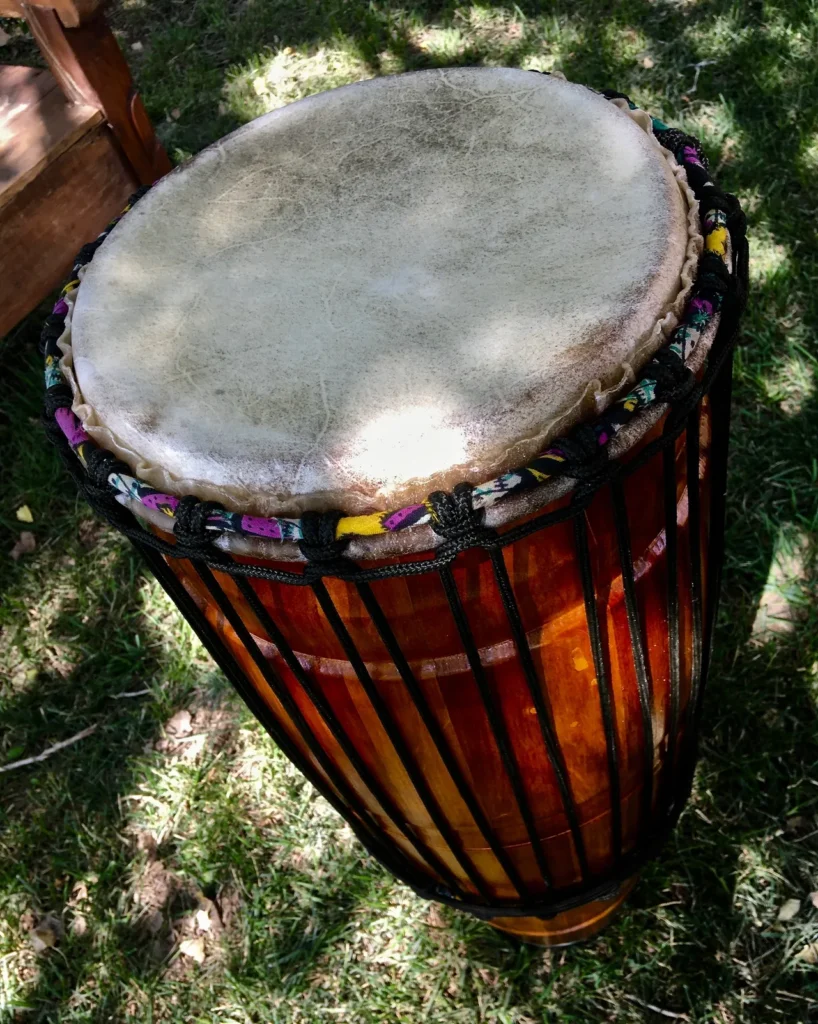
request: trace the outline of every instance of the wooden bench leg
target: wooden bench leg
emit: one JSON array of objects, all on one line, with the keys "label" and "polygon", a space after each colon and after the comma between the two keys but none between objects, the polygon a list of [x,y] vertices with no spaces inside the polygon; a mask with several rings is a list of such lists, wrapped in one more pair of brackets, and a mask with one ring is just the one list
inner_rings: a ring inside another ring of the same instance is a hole
[{"label": "wooden bench leg", "polygon": [[102,110],[109,125],[136,177],[141,184],[150,184],[170,170],[172,165],[156,136],[141,99],[135,89],[126,60],[102,13],[93,15],[76,28],[64,28],[55,11],[20,3],[20,9],[52,71],[66,95],[76,101],[94,106]]}]

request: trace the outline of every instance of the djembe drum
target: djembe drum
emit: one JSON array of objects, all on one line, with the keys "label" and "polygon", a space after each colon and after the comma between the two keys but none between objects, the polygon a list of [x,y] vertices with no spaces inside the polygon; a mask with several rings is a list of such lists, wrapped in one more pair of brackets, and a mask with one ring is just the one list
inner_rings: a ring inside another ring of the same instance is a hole
[{"label": "djembe drum", "polygon": [[48,428],[93,506],[133,540],[215,659],[275,740],[346,820],[369,851],[420,894],[468,911],[516,935],[553,945],[588,937],[604,924],[676,821],[689,791],[717,597],[723,525],[731,350],[742,305],[746,264],[743,218],[734,198],[716,189],[696,141],[650,118],[617,93],[601,94],[537,73],[498,69],[453,69],[382,78],[311,97],[258,119],[163,179],[81,256],[45,330]]}]

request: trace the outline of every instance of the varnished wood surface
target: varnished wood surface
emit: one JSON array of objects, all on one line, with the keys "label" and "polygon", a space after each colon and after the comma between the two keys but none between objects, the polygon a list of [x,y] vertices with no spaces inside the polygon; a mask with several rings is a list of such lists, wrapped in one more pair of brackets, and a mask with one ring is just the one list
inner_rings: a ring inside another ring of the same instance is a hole
[{"label": "varnished wood surface", "polygon": [[[619,754],[623,850],[633,850],[639,834],[645,743],[652,747],[654,814],[658,812],[677,767],[667,763],[670,715],[667,561],[660,455],[631,475],[625,485],[636,586],[651,688],[652,737],[644,736],[609,489],[597,493],[586,514],[604,656],[610,681]],[[565,765],[591,872],[602,875],[613,866],[611,795],[603,722],[571,522],[546,528],[504,549],[505,565],[513,585],[541,689]],[[532,898],[547,890],[439,578],[434,574],[378,581],[371,586],[468,785]],[[580,883],[580,866],[565,810],[486,552],[475,549],[459,556],[452,568],[490,690],[505,723],[554,886],[559,890]],[[412,833],[431,849],[468,895],[476,890],[431,819],[311,589],[254,580],[253,587],[362,758],[402,814]],[[455,787],[353,584],[327,579],[326,587],[436,802],[456,834],[460,855],[468,857],[496,899],[514,899],[516,892]],[[385,833],[433,882],[441,879],[396,828],[350,762],[228,575],[218,574],[221,585],[311,727],[317,739]],[[308,763],[333,788],[283,708],[188,562],[172,559],[173,568]],[[684,739],[681,730],[690,690],[692,651],[689,528],[684,435],[676,442],[677,564],[680,609],[681,693],[677,758]],[[596,903],[545,922],[532,918],[502,920],[498,926],[546,943],[584,937],[605,921],[616,905]],[[707,550],[709,415],[700,424],[701,551]]]},{"label": "varnished wood surface", "polygon": [[0,305],[0,335],[6,334],[39,301],[64,279],[83,239],[93,238],[120,211],[137,185],[105,125],[97,124],[24,186],[0,211],[0,279],[3,283],[3,301]]},{"label": "varnished wood surface", "polygon": [[93,106],[73,103],[66,99],[52,74],[44,70],[0,65],[0,137],[3,141],[0,151],[0,211],[18,193],[51,163],[58,159],[71,145],[103,120],[101,112]]},{"label": "varnished wood surface", "polygon": [[171,169],[170,161],[156,138],[141,100],[135,90],[127,63],[117,41],[100,11],[89,16],[76,28],[65,28],[54,11],[22,3],[21,10],[41,50],[65,95],[74,102],[89,105],[101,110],[139,184],[150,184]]},{"label": "varnished wood surface", "polygon": [[[55,10],[62,24],[67,27],[76,27],[96,12],[106,6],[108,0],[30,0],[29,6]],[[7,17],[23,17],[21,0],[0,0],[0,16]]]}]

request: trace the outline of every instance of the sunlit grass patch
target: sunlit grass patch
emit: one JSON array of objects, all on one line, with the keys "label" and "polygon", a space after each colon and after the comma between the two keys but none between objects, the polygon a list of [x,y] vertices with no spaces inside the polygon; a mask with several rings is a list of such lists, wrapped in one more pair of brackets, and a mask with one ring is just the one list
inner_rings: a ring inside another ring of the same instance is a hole
[{"label": "sunlit grass patch", "polygon": [[798,156],[798,168],[808,181],[818,181],[818,130],[806,139]]},{"label": "sunlit grass patch", "polygon": [[810,591],[810,560],[814,559],[809,536],[802,530],[782,528],[778,531],[768,574],[760,598],[752,629],[752,637],[755,642],[767,642],[777,634],[794,634],[799,621],[803,619],[814,596]]},{"label": "sunlit grass patch", "polygon": [[372,77],[372,73],[365,62],[347,47],[319,47],[313,52],[287,47],[267,57],[252,61],[248,66],[233,74],[225,88],[226,99],[235,115],[243,120],[247,120],[296,100],[325,90]]},{"label": "sunlit grass patch", "polygon": [[758,284],[762,284],[777,274],[785,274],[791,270],[790,258],[788,250],[783,244],[777,241],[771,232],[769,224],[756,222],[753,227],[753,242],[750,265],[750,271],[751,279]]},{"label": "sunlit grass patch", "polygon": [[810,358],[810,353],[802,350],[779,360],[764,381],[767,393],[771,401],[778,403],[782,411],[788,416],[796,416],[803,411],[816,394],[816,358]]}]

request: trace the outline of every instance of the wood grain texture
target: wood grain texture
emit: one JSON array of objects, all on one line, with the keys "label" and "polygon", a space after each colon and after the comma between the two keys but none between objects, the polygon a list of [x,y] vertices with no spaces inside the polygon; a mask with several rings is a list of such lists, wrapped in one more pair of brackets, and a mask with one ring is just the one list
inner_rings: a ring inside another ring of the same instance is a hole
[{"label": "wood grain texture", "polygon": [[[657,813],[677,766],[668,762],[671,723],[667,545],[660,454],[627,478],[625,482],[637,600],[644,636],[650,686],[651,737],[643,728],[609,488],[600,491],[585,512],[606,669],[610,682],[618,747],[623,851],[634,850],[639,836],[646,744],[653,768],[652,813]],[[599,694],[571,522],[553,525],[504,549],[504,562],[518,602],[539,685],[563,758],[591,873],[602,874],[613,867],[612,795]],[[377,581],[371,585],[465,780],[531,897],[546,893],[529,836],[438,576],[434,574]],[[487,553],[474,549],[459,556],[452,568],[492,697],[505,724],[555,889],[562,890],[580,883],[580,867],[566,812]],[[255,580],[252,586],[364,762],[398,808],[410,828],[457,879],[465,893],[475,894],[474,886],[434,824],[312,590]],[[515,899],[515,889],[463,801],[353,584],[328,579],[325,585],[415,763],[457,837],[461,854],[467,856],[496,898]],[[382,830],[434,883],[442,881],[395,828],[327,728],[325,722],[229,576],[215,575],[320,743]],[[690,547],[684,435],[675,446],[678,593],[680,605],[680,713],[676,730],[675,761],[683,744],[684,713],[690,694],[693,651]],[[307,762],[315,764],[297,729],[189,563],[172,559],[173,568]],[[592,903],[549,920],[498,918],[498,927],[549,945],[586,937],[603,926],[620,901]],[[710,414],[706,399],[700,423],[701,551],[707,551],[709,493]],[[657,436],[659,424],[642,443]]]},{"label": "wood grain texture", "polygon": [[0,65],[0,130],[5,130],[17,116],[25,113],[29,107],[41,101],[49,91],[58,87],[53,75],[43,69],[10,65]]},{"label": "wood grain texture", "polygon": [[0,335],[5,334],[64,278],[80,246],[100,232],[121,209],[138,184],[105,124],[98,124],[72,145],[13,196],[0,212],[0,279],[3,283],[3,302],[0,306]]},{"label": "wood grain texture", "polygon": [[[76,27],[107,4],[107,0],[30,0],[29,6],[54,10],[57,14],[62,24],[67,27]],[[20,0],[0,0],[0,16],[7,17],[24,17]]]},{"label": "wood grain texture", "polygon": [[[51,72],[25,68],[0,68],[0,204],[0,211],[24,187],[82,136],[103,120],[101,112],[93,106],[71,103],[61,92]],[[29,72],[22,76],[14,72]]]},{"label": "wood grain texture", "polygon": [[148,185],[169,171],[172,165],[156,137],[141,100],[135,90],[125,58],[114,36],[101,13],[91,14],[76,28],[65,28],[54,11],[22,3],[21,8],[39,46],[66,97],[76,103],[90,105],[102,111],[139,183]]}]

